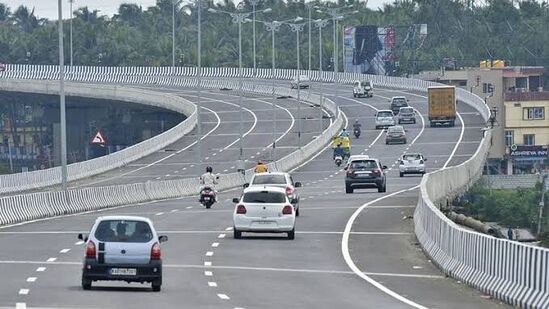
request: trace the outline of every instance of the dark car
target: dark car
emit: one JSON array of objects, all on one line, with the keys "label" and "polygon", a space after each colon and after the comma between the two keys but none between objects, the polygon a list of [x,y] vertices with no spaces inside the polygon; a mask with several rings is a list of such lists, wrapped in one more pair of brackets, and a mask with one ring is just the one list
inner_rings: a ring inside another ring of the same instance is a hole
[{"label": "dark car", "polygon": [[386,144],[400,143],[405,144],[407,143],[406,132],[405,134],[406,131],[402,126],[398,125],[397,126],[393,126],[388,128],[387,130],[386,137]]},{"label": "dark car", "polygon": [[346,193],[353,193],[354,189],[365,188],[377,188],[379,192],[386,192],[386,179],[385,170],[387,167],[382,165],[377,159],[367,158],[369,159],[361,158],[350,160],[350,161],[345,168],[346,172],[345,181]]},{"label": "dark car", "polygon": [[405,97],[401,96],[395,96],[397,97],[392,97],[391,101],[391,105],[390,109],[392,110],[394,115],[398,115],[399,112],[401,107],[406,107],[410,105],[408,105],[408,101]]}]

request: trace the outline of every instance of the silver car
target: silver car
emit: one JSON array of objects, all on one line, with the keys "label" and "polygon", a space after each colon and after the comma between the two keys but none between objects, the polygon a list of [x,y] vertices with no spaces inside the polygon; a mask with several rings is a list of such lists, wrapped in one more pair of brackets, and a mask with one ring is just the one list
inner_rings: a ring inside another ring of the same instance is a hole
[{"label": "silver car", "polygon": [[153,291],[160,291],[162,283],[162,265],[160,243],[167,241],[167,236],[158,236],[151,221],[147,218],[132,216],[107,216],[98,218],[93,226],[89,235],[79,234],[78,239],[85,241],[85,254],[82,271],[82,288],[86,290],[91,289],[93,281],[111,280],[131,282],[151,282]]},{"label": "silver car", "polygon": [[416,113],[413,107],[406,106],[408,107],[401,107],[398,114],[397,118],[398,120],[398,124],[405,123],[411,123],[415,124],[416,122]]},{"label": "silver car", "polygon": [[406,131],[402,126],[398,125],[397,126],[393,126],[388,128],[386,134],[386,144],[399,143],[405,144],[407,143],[406,132],[405,134]]},{"label": "silver car", "polygon": [[399,173],[401,178],[406,174],[422,174],[422,175],[426,173],[425,164],[426,158],[422,154],[418,153],[408,153],[403,155],[399,160]]},{"label": "silver car", "polygon": [[292,80],[291,84],[291,88],[293,89],[297,89],[299,84],[299,87],[300,89],[305,88],[310,88],[310,80],[308,76],[306,75],[299,75],[299,82],[298,80],[298,76],[297,76]]},{"label": "silver car", "polygon": [[392,111],[390,110],[380,110],[376,113],[375,118],[375,128],[377,129],[390,127],[395,125],[394,115]]},{"label": "silver car", "polygon": [[295,215],[299,216],[300,211],[299,206],[300,197],[297,189],[303,185],[299,182],[294,182],[294,181],[289,173],[279,172],[268,172],[266,173],[257,173],[252,176],[250,183],[244,184],[244,187],[262,187],[266,186],[275,187],[279,187],[284,189],[289,200],[291,201],[295,211]]}]

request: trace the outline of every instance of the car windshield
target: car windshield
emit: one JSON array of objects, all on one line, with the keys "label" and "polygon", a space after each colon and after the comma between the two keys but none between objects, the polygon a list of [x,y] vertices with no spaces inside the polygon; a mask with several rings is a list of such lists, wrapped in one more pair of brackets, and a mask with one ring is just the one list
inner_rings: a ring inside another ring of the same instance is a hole
[{"label": "car windshield", "polygon": [[403,160],[408,161],[420,160],[421,158],[422,157],[418,154],[408,154],[403,156]]},{"label": "car windshield", "polygon": [[252,183],[253,185],[274,184],[286,184],[286,177],[283,175],[256,175],[253,180]]},{"label": "car windshield", "polygon": [[393,116],[392,112],[388,111],[380,111],[382,112],[378,112],[377,116],[380,117],[391,117]]},{"label": "car windshield", "polygon": [[352,162],[351,163],[350,165],[351,169],[372,169],[377,167],[376,161],[370,160],[357,160]]},{"label": "car windshield", "polygon": [[413,108],[407,107],[406,108],[402,108],[400,109],[400,113],[404,113],[409,114],[413,113]]},{"label": "car windshield", "polygon": [[257,192],[248,192],[244,194],[243,199],[243,203],[286,203],[286,195],[280,192],[264,191],[259,191]]},{"label": "car windshield", "polygon": [[389,127],[388,130],[389,133],[400,133],[404,131],[402,127],[392,126],[394,127]]},{"label": "car windshield", "polygon": [[119,220],[107,220],[99,223],[94,235],[97,240],[104,242],[128,242],[145,243],[150,241],[153,237],[152,231],[148,223],[143,221]]},{"label": "car windshield", "polygon": [[406,99],[402,98],[395,98],[392,103],[394,104],[392,105],[399,106],[407,106],[407,104]]}]

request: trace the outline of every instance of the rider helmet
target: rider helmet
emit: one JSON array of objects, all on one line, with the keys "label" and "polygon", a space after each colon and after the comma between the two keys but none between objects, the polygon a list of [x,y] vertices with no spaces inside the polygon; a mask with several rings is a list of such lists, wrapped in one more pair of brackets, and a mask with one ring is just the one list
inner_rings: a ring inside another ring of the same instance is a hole
[{"label": "rider helmet", "polygon": [[208,173],[212,173],[213,172],[213,168],[211,166],[207,166],[206,168],[206,172]]}]

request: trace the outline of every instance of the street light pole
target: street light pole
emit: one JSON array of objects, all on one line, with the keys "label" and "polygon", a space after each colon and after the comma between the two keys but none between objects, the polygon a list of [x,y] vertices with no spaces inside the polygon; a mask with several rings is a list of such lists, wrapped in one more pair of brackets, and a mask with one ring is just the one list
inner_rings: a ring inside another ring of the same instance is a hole
[{"label": "street light pole", "polygon": [[254,78],[256,75],[256,6],[259,2],[261,0],[251,0],[250,2],[252,5],[252,12],[253,26],[252,24],[253,32],[253,69],[254,67],[253,74]]},{"label": "street light pole", "polygon": [[292,23],[288,23],[291,29],[291,31],[296,33],[296,47],[297,53],[296,57],[297,73],[297,97],[298,105],[297,103],[298,109],[297,113],[298,121],[298,147],[301,148],[302,119],[301,114],[301,108],[300,87],[301,89],[300,80],[300,54],[299,33],[303,30],[305,23],[298,24]]},{"label": "street light pole", "polygon": [[197,130],[197,151],[199,170],[200,171],[202,166],[203,158],[202,160],[201,141],[202,136],[201,119],[201,72],[201,20],[202,0],[196,0],[197,4],[198,16],[197,26],[198,30],[197,47],[197,83]]},{"label": "street light pole", "polygon": [[172,5],[172,74],[175,67],[175,8],[177,1],[178,0],[173,0]]},{"label": "street light pole", "polygon": [[[272,81],[273,97],[275,94],[275,72],[276,68],[275,63],[276,54],[275,47],[275,32],[279,31],[281,23],[274,21],[272,22],[266,22],[264,23],[266,27],[267,31],[271,31],[272,47],[272,66],[271,73]],[[273,126],[272,127],[272,161],[274,162],[276,159],[276,123],[277,119],[276,112],[276,105],[274,99],[272,103]]]},{"label": "street light pole", "polygon": [[542,189],[542,194],[541,199],[539,203],[539,214],[537,230],[538,240],[541,234],[542,225],[543,209],[545,205],[544,203],[545,201],[545,194],[548,188],[547,177],[549,176],[546,174],[542,176],[542,186],[541,191]]},{"label": "street light pole", "polygon": [[66,132],[66,110],[65,101],[64,78],[64,58],[63,29],[62,0],[58,0],[58,14],[59,58],[59,70],[60,92],[60,112],[61,158],[61,164],[62,190],[65,191],[67,190],[67,155]]},{"label": "street light pole", "polygon": [[[238,73],[239,77],[238,82],[239,86],[239,107],[240,111],[239,140],[239,163],[242,162],[243,156],[243,144],[244,140],[243,131],[243,116],[244,112],[242,104],[243,95],[242,86],[242,80],[243,76],[242,71],[242,23],[246,21],[247,17],[254,12],[238,12],[238,13],[209,8],[208,11],[216,13],[218,12],[228,14],[232,19],[233,23],[237,23],[238,25],[239,39],[238,37],[239,45],[239,68]],[[271,12],[271,8],[266,9],[259,11],[265,13]]]},{"label": "street light pole", "polygon": [[312,30],[312,26],[311,11],[314,6],[313,3],[310,2],[306,4],[306,6],[308,9],[308,71],[310,75],[311,67],[311,56],[312,46],[311,42]]},{"label": "street light pole", "polygon": [[70,8],[70,12],[71,16],[70,21],[70,64],[72,70],[73,62],[73,14],[73,2],[76,0],[69,0]]},{"label": "street light pole", "polygon": [[323,69],[322,64],[323,66],[322,43],[322,28],[326,26],[329,22],[326,20],[320,20],[320,19],[315,21],[315,25],[318,27],[319,31],[319,64],[320,84],[321,82],[320,91],[320,95],[319,118],[319,132],[322,133],[323,131],[323,103],[324,99],[323,94]]}]

